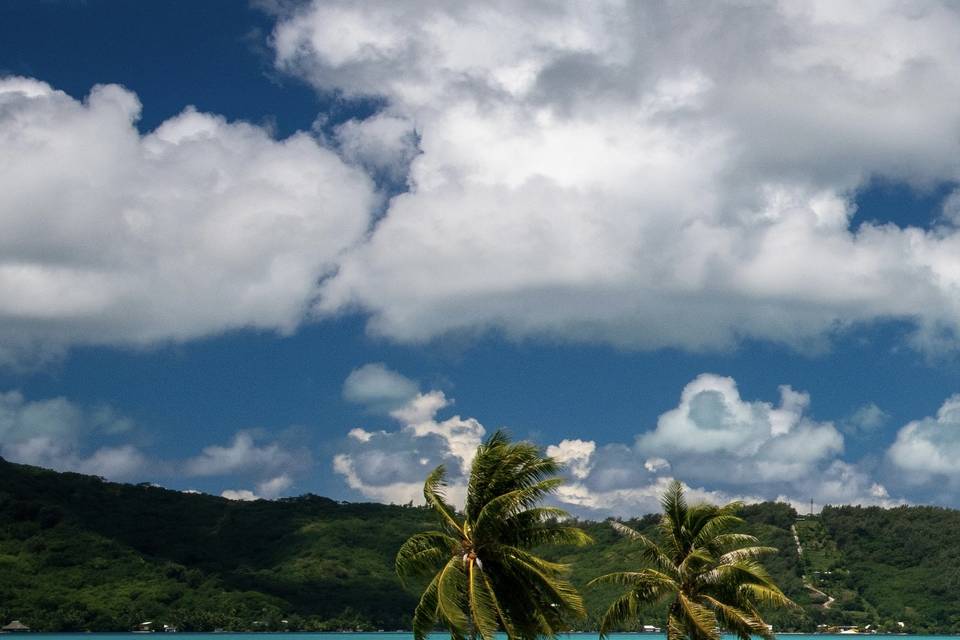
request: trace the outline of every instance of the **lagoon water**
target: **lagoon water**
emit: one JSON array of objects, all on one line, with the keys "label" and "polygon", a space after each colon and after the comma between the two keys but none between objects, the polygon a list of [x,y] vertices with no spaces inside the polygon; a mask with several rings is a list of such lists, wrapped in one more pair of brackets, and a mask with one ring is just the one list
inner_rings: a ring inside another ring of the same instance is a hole
[{"label": "lagoon water", "polygon": [[[324,633],[301,632],[295,633],[191,633],[181,632],[172,637],[179,640],[252,640],[258,636],[269,636],[269,640],[413,640],[413,634],[408,632],[344,633],[340,632]],[[143,640],[146,634],[132,633],[32,633],[15,636],[11,634],[7,638],[19,637],[25,640],[32,638],[42,638],[46,640],[77,640],[81,637],[85,640],[117,640],[124,638]],[[849,640],[852,635],[812,634],[778,634],[778,636],[795,640]],[[659,640],[666,636],[662,634],[620,633],[608,636],[614,640]],[[598,633],[575,633],[558,635],[559,640],[598,640]],[[920,635],[898,635],[893,637],[902,640],[944,640],[956,636]],[[431,634],[431,640],[447,640],[450,635],[442,633]],[[723,640],[736,640],[736,636],[724,634]],[[498,640],[506,640],[506,634],[498,634]],[[158,633],[148,637],[171,637]]]}]

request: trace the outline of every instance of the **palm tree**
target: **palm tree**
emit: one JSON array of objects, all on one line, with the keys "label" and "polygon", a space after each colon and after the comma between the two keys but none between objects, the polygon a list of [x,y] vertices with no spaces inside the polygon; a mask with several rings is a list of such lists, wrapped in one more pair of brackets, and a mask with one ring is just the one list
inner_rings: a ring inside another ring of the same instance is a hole
[{"label": "palm tree", "polygon": [[637,571],[612,573],[593,580],[590,584],[615,584],[628,587],[609,607],[602,618],[600,633],[603,638],[614,625],[636,619],[640,605],[668,602],[667,640],[720,640],[720,627],[730,630],[743,640],[749,640],[752,634],[771,640],[774,634],[761,617],[757,606],[797,607],[773,582],[758,561],[759,557],[777,550],[759,545],[755,536],[730,531],[744,521],[735,515],[743,503],[733,502],[722,507],[705,504],[687,505],[681,483],[675,480],[660,499],[664,512],[658,527],[663,544],[659,545],[640,533],[618,522],[611,523],[619,532],[640,545],[645,561],[652,566]]},{"label": "palm tree", "polygon": [[539,558],[531,550],[545,544],[584,544],[592,541],[581,529],[558,524],[568,514],[560,509],[539,505],[563,480],[555,476],[562,468],[555,459],[542,455],[536,446],[526,442],[512,443],[506,434],[499,430],[478,447],[466,489],[466,502],[463,514],[457,513],[444,497],[445,470],[442,464],[429,474],[424,485],[424,497],[440,521],[441,529],[417,534],[407,540],[396,555],[396,571],[403,581],[415,575],[430,579],[414,612],[413,625],[416,640],[422,640],[440,621],[457,640],[470,636],[491,640],[500,627],[512,638],[531,639],[541,635],[550,637],[567,628],[567,619],[586,616],[582,599],[567,579],[568,567]]}]

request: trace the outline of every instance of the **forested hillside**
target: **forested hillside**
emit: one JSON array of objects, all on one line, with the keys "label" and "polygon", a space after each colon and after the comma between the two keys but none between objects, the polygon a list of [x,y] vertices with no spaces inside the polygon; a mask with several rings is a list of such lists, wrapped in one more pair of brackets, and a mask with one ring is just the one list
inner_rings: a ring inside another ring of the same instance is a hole
[{"label": "forested hillside", "polygon": [[[276,501],[237,502],[206,495],[181,493],[149,486],[116,484],[77,474],[63,474],[0,461],[0,623],[17,617],[36,630],[126,630],[146,619],[194,630],[233,629],[408,629],[416,597],[402,588],[393,572],[393,554],[411,533],[434,526],[431,512],[415,507],[341,503],[314,495]],[[791,528],[798,516],[788,505],[767,503],[743,508],[748,530],[781,551],[764,562],[788,595],[803,606],[803,612],[772,612],[769,619],[780,630],[813,630],[817,624],[906,624],[909,631],[960,631],[960,605],[954,596],[960,583],[960,547],[951,538],[960,512],[927,508],[879,509],[831,508],[802,527],[811,551],[799,559]],[[637,550],[606,523],[581,522],[596,542],[591,547],[547,549],[544,555],[573,564],[575,581],[585,596],[591,616],[579,626],[591,630],[612,592],[584,587],[595,576],[640,565]],[[830,607],[803,585],[802,573],[837,600]],[[629,524],[653,536],[657,516],[645,516]],[[663,611],[646,610],[643,622],[662,625]],[[830,553],[817,555],[818,544]]]}]

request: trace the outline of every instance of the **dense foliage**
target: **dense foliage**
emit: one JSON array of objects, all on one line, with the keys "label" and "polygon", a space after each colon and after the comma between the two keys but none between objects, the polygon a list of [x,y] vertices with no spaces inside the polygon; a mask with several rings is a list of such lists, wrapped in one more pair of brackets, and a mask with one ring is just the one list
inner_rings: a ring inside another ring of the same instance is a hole
[{"label": "dense foliage", "polygon": [[[404,541],[417,532],[436,528],[433,512],[425,508],[341,503],[315,496],[276,501],[235,502],[216,497],[106,482],[90,476],[58,473],[0,461],[0,623],[20,619],[36,630],[126,630],[147,619],[185,629],[410,629],[418,595],[405,589],[394,573],[393,558]],[[826,508],[821,518],[797,522],[806,551],[801,562],[790,529],[798,517],[788,505],[767,503],[742,508],[743,529],[779,551],[762,562],[786,595],[804,607],[802,611],[763,611],[764,618],[778,630],[814,630],[818,624],[876,624],[891,630],[904,621],[906,631],[960,632],[960,548],[952,538],[960,523],[959,511],[921,507],[888,510],[850,507]],[[587,546],[561,546],[541,550],[547,559],[572,565],[571,580],[583,595],[588,617],[576,623],[579,629],[598,629],[601,614],[619,590],[615,587],[586,588],[592,578],[640,564],[640,551],[605,522],[577,522],[596,542]],[[642,624],[663,625],[666,608],[644,607],[629,628]],[[801,577],[805,570],[837,602],[825,610],[821,598],[804,588]],[[648,537],[657,538],[658,515],[623,521]]]}]

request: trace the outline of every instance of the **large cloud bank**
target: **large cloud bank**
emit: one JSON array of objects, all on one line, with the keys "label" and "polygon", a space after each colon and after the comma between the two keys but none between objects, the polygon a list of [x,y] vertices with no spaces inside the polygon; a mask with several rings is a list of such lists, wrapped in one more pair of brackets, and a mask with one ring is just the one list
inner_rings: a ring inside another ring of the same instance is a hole
[{"label": "large cloud bank", "polygon": [[302,319],[320,279],[335,270],[340,253],[361,238],[376,200],[371,180],[304,133],[277,141],[263,128],[188,109],[144,136],[134,126],[142,107],[134,94],[117,85],[96,86],[82,102],[32,78],[0,77],[0,363],[28,361],[58,352],[73,344],[140,344],[197,337],[243,326],[291,332]]},{"label": "large cloud bank", "polygon": [[374,118],[346,123],[333,136],[353,161],[406,174],[410,191],[394,198],[371,238],[345,258],[338,273],[324,284],[316,309],[322,315],[358,308],[370,313],[370,330],[404,341],[423,341],[448,332],[495,328],[515,336],[550,336],[643,348],[671,345],[692,349],[725,347],[745,336],[803,346],[818,345],[833,331],[878,318],[906,318],[915,328],[914,345],[930,350],[953,344],[960,319],[960,234],[952,207],[926,229],[867,223],[851,228],[853,194],[873,177],[925,185],[960,179],[960,79],[954,69],[960,50],[960,13],[949,3],[923,2],[542,3],[340,2],[324,0],[280,16],[273,38],[278,66],[327,90],[383,98],[388,106]]}]

